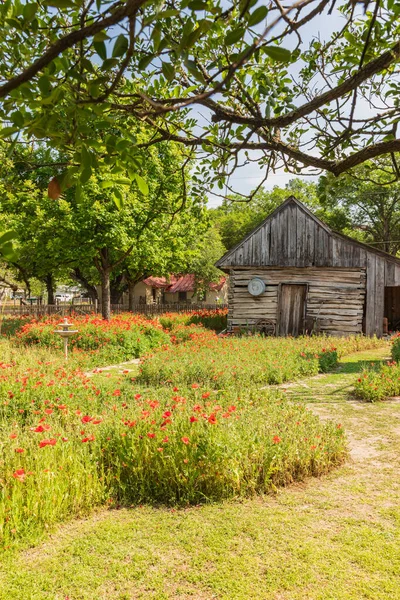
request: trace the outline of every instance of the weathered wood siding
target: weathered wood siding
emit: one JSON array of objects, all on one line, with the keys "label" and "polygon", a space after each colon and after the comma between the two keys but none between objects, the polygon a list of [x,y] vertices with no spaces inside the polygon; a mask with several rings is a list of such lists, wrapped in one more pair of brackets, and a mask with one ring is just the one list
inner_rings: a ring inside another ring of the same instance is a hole
[{"label": "weathered wood siding", "polygon": [[[306,299],[305,324],[310,331],[315,325],[319,331],[337,335],[342,335],[362,332],[362,327],[366,281],[365,270],[361,269],[321,268],[286,268],[280,269],[268,267],[263,269],[245,268],[232,270],[230,274],[229,313],[228,318],[230,326],[249,327],[262,318],[270,320],[276,323],[278,318],[279,284],[287,283],[309,284]],[[260,297],[254,297],[249,294],[247,287],[250,280],[255,277],[260,277],[266,283],[266,290]]]},{"label": "weathered wood siding", "polygon": [[[327,280],[332,281],[336,269],[352,269],[364,274],[363,292],[357,302],[362,298],[365,317],[364,332],[368,335],[382,335],[384,311],[384,286],[400,286],[400,261],[374,249],[332,231],[294,198],[290,198],[237,246],[225,255],[217,264],[223,271],[239,273],[240,269],[251,269],[261,277],[271,267],[303,269],[298,281],[310,284],[309,292],[312,298],[313,290],[312,273],[311,269],[324,268],[327,274]],[[269,318],[275,313],[278,296],[277,285],[283,281],[283,272],[275,271],[280,274],[272,283],[268,283],[266,294],[258,299],[251,298],[244,284],[238,282],[238,291],[231,295],[231,300],[235,303],[230,320],[242,325],[254,318],[255,314]],[[321,319],[326,329],[334,331],[338,323],[336,311],[339,307],[337,302],[325,302]],[[359,331],[360,319],[360,308],[348,315],[348,328]],[[343,295],[343,281],[339,278],[335,283],[338,292]],[[333,309],[331,315],[327,308]],[[351,292],[347,292],[350,301]]]}]

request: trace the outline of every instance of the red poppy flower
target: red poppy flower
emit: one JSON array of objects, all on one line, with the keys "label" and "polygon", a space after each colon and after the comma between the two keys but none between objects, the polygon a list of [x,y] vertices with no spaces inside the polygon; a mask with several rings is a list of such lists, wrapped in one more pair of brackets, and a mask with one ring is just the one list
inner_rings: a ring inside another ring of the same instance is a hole
[{"label": "red poppy flower", "polygon": [[167,411],[164,412],[163,417],[165,419],[171,416],[172,414],[172,412],[167,410]]},{"label": "red poppy flower", "polygon": [[213,412],[208,418],[208,422],[211,424],[216,424],[217,422],[216,416]]},{"label": "red poppy flower", "polygon": [[51,429],[50,425],[46,424],[43,424],[39,425],[35,428],[32,430],[35,432],[41,433],[47,431]]},{"label": "red poppy flower", "polygon": [[207,393],[203,393],[202,396],[203,399],[206,399],[210,396],[211,392],[205,392]]},{"label": "red poppy flower", "polygon": [[51,446],[55,446],[57,442],[58,441],[54,438],[50,438],[52,439],[44,439],[40,441],[39,446],[41,448],[42,448],[49,445]]},{"label": "red poppy flower", "polygon": [[200,387],[198,383],[193,383],[191,387],[193,388],[191,389],[196,389]]},{"label": "red poppy flower", "polygon": [[190,420],[191,423],[199,421],[198,420],[198,418],[194,417],[196,416],[192,416],[191,415]]},{"label": "red poppy flower", "polygon": [[23,453],[25,450],[22,448],[16,448],[15,451],[17,453]]},{"label": "red poppy flower", "polygon": [[9,436],[10,439],[13,439],[17,438],[17,434],[15,433],[11,433]]},{"label": "red poppy flower", "polygon": [[281,442],[281,438],[279,436],[275,435],[273,438],[273,440],[272,440],[274,444],[277,444]]},{"label": "red poppy flower", "polygon": [[92,421],[93,419],[94,418],[88,415],[87,415],[81,418],[81,420],[82,423],[88,423]]},{"label": "red poppy flower", "polygon": [[68,407],[64,404],[60,404],[59,406],[58,404],[58,409],[63,410],[67,408]]},{"label": "red poppy flower", "polygon": [[138,400],[142,397],[141,394],[136,394],[134,397],[135,400]]},{"label": "red poppy flower", "polygon": [[84,443],[89,442],[89,441],[93,441],[95,440],[95,436],[93,435],[91,435],[86,437],[81,440],[83,444]]},{"label": "red poppy flower", "polygon": [[18,480],[23,482],[24,481],[27,474],[22,467],[21,469],[18,469],[13,473],[13,477]]},{"label": "red poppy flower", "polygon": [[50,409],[45,409],[45,410],[44,412],[49,415],[53,413],[53,409],[52,409],[48,408]]},{"label": "red poppy flower", "polygon": [[184,444],[188,445],[189,443],[189,438],[187,437],[182,437],[181,440]]},{"label": "red poppy flower", "polygon": [[120,389],[115,390],[112,394],[112,396],[120,396],[121,394],[121,393]]},{"label": "red poppy flower", "polygon": [[63,437],[61,438],[63,442],[67,442],[68,440],[68,438],[67,437]]},{"label": "red poppy flower", "polygon": [[169,439],[168,435],[167,437],[166,435],[162,441],[164,443],[168,443]]},{"label": "red poppy flower", "polygon": [[152,439],[155,438],[155,433],[149,432],[148,434],[147,432],[147,437]]},{"label": "red poppy flower", "polygon": [[177,392],[178,391],[178,387],[175,386],[173,389],[174,392]]},{"label": "red poppy flower", "polygon": [[101,423],[102,421],[102,419],[94,419],[92,422],[92,424],[96,425]]}]

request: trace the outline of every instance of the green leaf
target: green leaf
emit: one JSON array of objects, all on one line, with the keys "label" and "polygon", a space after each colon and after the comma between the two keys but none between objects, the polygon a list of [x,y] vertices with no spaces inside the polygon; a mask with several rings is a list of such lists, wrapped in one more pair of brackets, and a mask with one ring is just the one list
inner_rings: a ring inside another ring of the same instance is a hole
[{"label": "green leaf", "polygon": [[5,257],[8,261],[12,262],[17,259],[16,258],[16,254],[12,244],[12,242],[7,242],[1,246],[0,250],[0,254]]},{"label": "green leaf", "polygon": [[10,230],[3,233],[0,233],[0,245],[4,244],[4,243],[14,239],[17,238],[17,233],[14,231]]},{"label": "green leaf", "polygon": [[154,58],[154,55],[149,55],[151,56],[143,56],[139,61],[138,66],[139,70],[145,70],[149,65]]},{"label": "green leaf", "polygon": [[206,9],[207,7],[207,2],[205,2],[201,0],[193,0],[193,1],[189,3],[188,8],[193,11],[201,11]]},{"label": "green leaf", "polygon": [[130,186],[132,182],[129,178],[125,177],[119,177],[119,178],[115,180],[115,183],[122,185],[126,185]]},{"label": "green leaf", "polygon": [[28,22],[29,22],[33,19],[36,14],[38,7],[37,3],[30,3],[25,5],[23,9],[23,13],[24,19]]},{"label": "green leaf", "polygon": [[96,52],[102,60],[106,60],[107,58],[107,50],[104,41],[96,42],[95,40],[93,43],[94,49],[95,47]]},{"label": "green leaf", "polygon": [[15,127],[5,127],[0,130],[0,137],[3,138],[9,137],[11,135],[19,131],[19,128]]},{"label": "green leaf", "polygon": [[100,31],[94,35],[93,40],[95,42],[100,42],[105,41],[108,39],[110,39],[106,32],[104,31]]},{"label": "green leaf", "polygon": [[62,9],[65,8],[73,8],[75,7],[75,3],[71,0],[44,0],[43,4],[46,6],[49,6]]},{"label": "green leaf", "polygon": [[115,182],[111,180],[101,181],[100,187],[103,189],[107,189],[111,187],[115,184]]},{"label": "green leaf", "polygon": [[119,211],[120,210],[123,208],[124,201],[123,200],[122,194],[117,190],[116,189],[112,197],[113,200]]},{"label": "green leaf", "polygon": [[185,60],[185,65],[190,74],[194,76],[195,78],[203,83],[204,82],[204,78],[202,74],[197,68],[196,63],[192,60]]},{"label": "green leaf", "polygon": [[172,81],[174,79],[175,75],[175,70],[174,66],[170,63],[164,62],[163,60],[162,65],[162,72],[165,77],[168,81]]},{"label": "green leaf", "polygon": [[142,194],[147,196],[149,194],[149,190],[147,182],[141,176],[137,174],[133,174],[135,178],[139,189]]},{"label": "green leaf", "polygon": [[281,62],[286,62],[290,61],[291,57],[291,53],[288,49],[282,48],[278,46],[267,46],[263,48],[264,52],[271,58],[276,61]]},{"label": "green leaf", "polygon": [[75,200],[77,204],[80,204],[83,200],[83,196],[82,187],[80,183],[77,183],[76,187],[75,188]]},{"label": "green leaf", "polygon": [[91,168],[92,164],[92,158],[91,154],[85,146],[82,146],[81,153],[81,158],[82,164],[85,170],[86,169]]},{"label": "green leaf", "polygon": [[128,39],[122,34],[120,34],[117,39],[114,45],[112,56],[114,58],[119,57],[123,55],[127,52],[129,46]]},{"label": "green leaf", "polygon": [[39,78],[38,82],[38,86],[41,92],[46,95],[50,93],[51,91],[51,84],[49,78],[45,75],[44,75]]},{"label": "green leaf", "polygon": [[89,181],[91,177],[92,173],[92,171],[91,167],[85,167],[81,173],[80,178],[80,183],[83,185]]},{"label": "green leaf", "polygon": [[236,43],[243,38],[245,30],[245,28],[241,27],[240,27],[229,32],[225,37],[224,43],[229,46],[230,45],[232,45]]},{"label": "green leaf", "polygon": [[10,116],[11,121],[13,122],[15,126],[19,127],[23,127],[25,122],[23,114],[22,115],[21,111],[14,111]]},{"label": "green leaf", "polygon": [[251,14],[248,20],[248,24],[250,27],[255,25],[264,20],[266,17],[268,13],[268,8],[265,6],[260,6]]}]

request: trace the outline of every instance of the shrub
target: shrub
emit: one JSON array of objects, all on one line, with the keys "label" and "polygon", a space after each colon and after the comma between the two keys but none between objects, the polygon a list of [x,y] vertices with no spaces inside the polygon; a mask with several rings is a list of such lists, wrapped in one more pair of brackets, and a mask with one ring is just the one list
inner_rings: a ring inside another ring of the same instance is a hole
[{"label": "shrub", "polygon": [[368,402],[372,402],[386,399],[390,397],[400,395],[400,365],[394,362],[387,362],[389,363],[375,365],[363,371],[357,380],[354,385],[354,395],[358,398]]}]

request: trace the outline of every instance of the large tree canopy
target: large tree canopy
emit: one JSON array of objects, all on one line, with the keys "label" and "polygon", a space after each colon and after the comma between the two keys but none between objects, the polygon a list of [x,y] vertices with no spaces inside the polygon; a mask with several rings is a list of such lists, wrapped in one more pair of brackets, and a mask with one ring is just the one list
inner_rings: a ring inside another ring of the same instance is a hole
[{"label": "large tree canopy", "polygon": [[[0,7],[0,54],[0,116],[4,127],[0,134],[9,144],[11,153],[15,144],[41,139],[66,153],[66,165],[83,186],[101,166],[129,171],[131,178],[141,173],[140,149],[164,140],[178,142],[200,158],[193,191],[202,194],[201,183],[221,186],[233,169],[250,160],[257,161],[267,174],[282,166],[295,174],[304,169],[329,172],[336,176],[378,156],[391,156],[393,179],[400,173],[395,153],[400,151],[400,137],[397,129],[400,116],[399,56],[400,4],[392,0],[338,2],[334,0],[298,0],[283,4],[278,0],[136,0],[46,0],[40,3],[5,0]],[[326,21],[334,18],[338,29],[325,39],[310,38],[310,29],[323,31]]]}]

